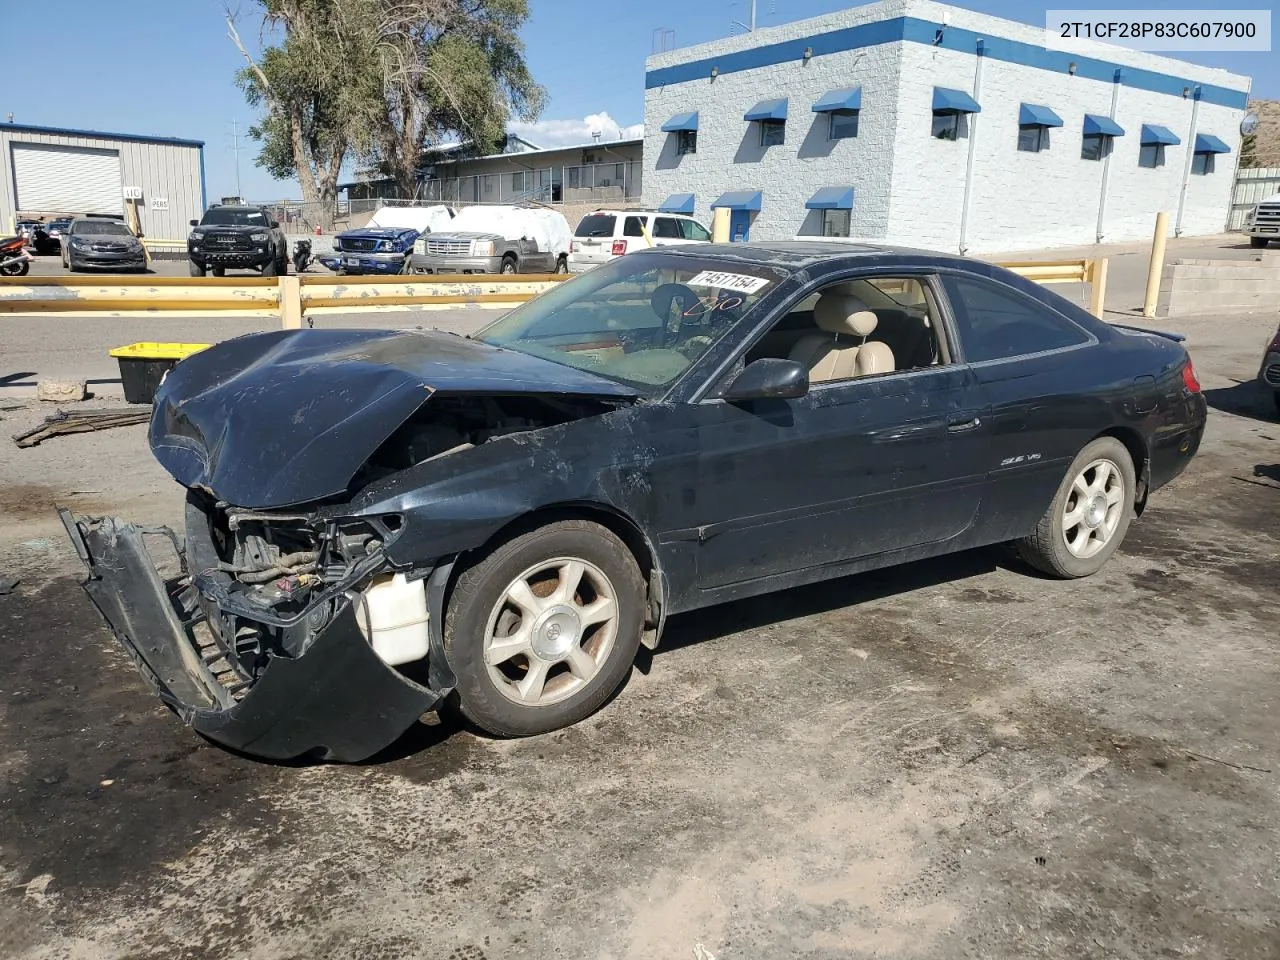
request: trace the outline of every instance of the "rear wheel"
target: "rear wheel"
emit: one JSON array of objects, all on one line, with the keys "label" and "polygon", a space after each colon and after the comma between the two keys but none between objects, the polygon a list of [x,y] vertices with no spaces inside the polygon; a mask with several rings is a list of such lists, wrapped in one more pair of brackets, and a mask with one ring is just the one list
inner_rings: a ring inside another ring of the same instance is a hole
[{"label": "rear wheel", "polygon": [[514,256],[508,255],[502,259],[501,270],[501,274],[517,274],[517,261]]},{"label": "rear wheel", "polygon": [[206,274],[206,269],[204,265],[191,260],[189,263],[189,268],[190,276],[195,277],[204,277]]},{"label": "rear wheel", "polygon": [[1117,549],[1124,538],[1133,515],[1136,477],[1132,459],[1123,444],[1111,437],[1101,437],[1087,445],[1074,460],[1047,511],[1033,534],[1019,542],[1019,551],[1024,560],[1043,572],[1062,578],[1080,578],[1097,572]]},{"label": "rear wheel", "polygon": [[554,274],[567,274],[568,272],[567,257],[563,255],[557,259]]},{"label": "rear wheel", "polygon": [[0,275],[11,277],[19,277],[27,274],[30,267],[30,261],[24,259],[13,265],[0,268]]},{"label": "rear wheel", "polygon": [[1250,237],[1250,246],[1255,249],[1268,247],[1269,242],[1269,238],[1263,237],[1258,237]]},{"label": "rear wheel", "polygon": [[509,540],[460,575],[449,601],[444,628],[445,652],[458,679],[457,692],[462,713],[483,729],[498,736],[524,736],[548,732],[574,723],[594,713],[624,681],[638,650],[644,617],[644,584],[636,561],[626,546],[607,529],[589,521],[571,520],[551,524]]}]

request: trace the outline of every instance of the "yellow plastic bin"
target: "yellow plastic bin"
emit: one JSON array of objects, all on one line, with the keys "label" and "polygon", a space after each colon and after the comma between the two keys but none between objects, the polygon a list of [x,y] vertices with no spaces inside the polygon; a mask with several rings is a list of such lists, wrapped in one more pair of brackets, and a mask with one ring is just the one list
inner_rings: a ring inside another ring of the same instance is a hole
[{"label": "yellow plastic bin", "polygon": [[212,345],[203,343],[139,342],[109,350],[109,355],[117,359],[126,401],[130,403],[153,403],[156,391],[167,373],[181,360]]}]

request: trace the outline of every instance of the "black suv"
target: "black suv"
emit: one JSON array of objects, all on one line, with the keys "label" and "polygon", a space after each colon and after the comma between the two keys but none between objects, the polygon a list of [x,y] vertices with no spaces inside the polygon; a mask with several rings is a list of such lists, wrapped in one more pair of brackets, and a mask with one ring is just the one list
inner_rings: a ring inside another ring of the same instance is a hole
[{"label": "black suv", "polygon": [[188,240],[191,276],[202,277],[210,270],[215,277],[224,276],[226,268],[259,268],[264,277],[287,274],[288,246],[284,233],[264,208],[251,206],[215,205],[208,209],[200,221],[191,220],[193,229]]}]

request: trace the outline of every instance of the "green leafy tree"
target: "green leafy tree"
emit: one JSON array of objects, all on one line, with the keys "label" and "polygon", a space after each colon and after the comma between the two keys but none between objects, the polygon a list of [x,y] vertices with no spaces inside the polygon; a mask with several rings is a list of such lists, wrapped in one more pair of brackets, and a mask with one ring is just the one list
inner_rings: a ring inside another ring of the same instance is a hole
[{"label": "green leafy tree", "polygon": [[250,129],[262,145],[257,163],[279,180],[297,176],[304,201],[320,205],[322,224],[330,224],[342,165],[354,155],[394,178],[403,196],[414,196],[423,150],[455,138],[469,139],[477,149],[488,150],[502,142],[510,118],[536,119],[546,95],[529,74],[518,32],[528,16],[528,0],[256,0],[273,41],[256,59],[243,44],[230,11],[227,16],[229,35],[247,62],[237,77],[249,103],[264,110],[263,119]]}]

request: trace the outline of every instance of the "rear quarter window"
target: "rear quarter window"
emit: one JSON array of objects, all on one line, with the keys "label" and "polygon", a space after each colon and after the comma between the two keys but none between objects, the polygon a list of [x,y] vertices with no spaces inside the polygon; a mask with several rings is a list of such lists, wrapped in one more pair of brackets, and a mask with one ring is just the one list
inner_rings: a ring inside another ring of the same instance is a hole
[{"label": "rear quarter window", "polygon": [[616,216],[605,214],[589,214],[580,221],[574,235],[581,238],[590,237],[613,237],[616,223]]},{"label": "rear quarter window", "polygon": [[1012,358],[1090,343],[1090,335],[1074,323],[1015,290],[982,278],[946,275],[944,285],[954,313],[961,345],[966,362],[978,362]]}]

